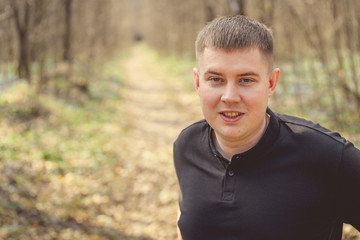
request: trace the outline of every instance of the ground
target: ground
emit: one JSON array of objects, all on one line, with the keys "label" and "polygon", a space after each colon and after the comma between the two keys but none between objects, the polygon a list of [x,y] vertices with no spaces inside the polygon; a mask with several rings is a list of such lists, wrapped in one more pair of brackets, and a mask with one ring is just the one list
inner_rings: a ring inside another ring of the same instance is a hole
[{"label": "ground", "polygon": [[[132,235],[145,235],[157,239],[176,239],[177,201],[177,183],[173,165],[172,154],[173,143],[182,129],[191,123],[202,118],[197,95],[183,83],[187,79],[178,79],[170,74],[166,74],[153,60],[144,54],[142,47],[134,49],[125,65],[125,76],[126,82],[122,92],[123,100],[122,105],[124,114],[126,118],[125,128],[130,130],[124,136],[126,140],[123,144],[118,146],[124,161],[121,171],[127,176],[128,181],[125,185],[130,197],[124,207],[129,214],[124,214],[124,230]],[[191,75],[189,75],[188,81],[192,81]],[[113,145],[118,145],[115,141]]]},{"label": "ground", "polygon": [[192,81],[191,68],[187,79],[180,79],[174,76],[157,63],[153,54],[140,45],[133,48],[125,60],[116,60],[105,66],[104,80],[97,80],[91,91],[92,103],[88,103],[88,98],[75,104],[43,95],[38,97],[31,95],[25,83],[17,85],[0,101],[2,118],[0,132],[3,137],[0,141],[0,192],[0,239],[72,239],[167,240],[176,238],[176,228],[178,189],[172,156],[173,143],[182,128],[194,121],[201,119],[198,97],[186,81]]}]

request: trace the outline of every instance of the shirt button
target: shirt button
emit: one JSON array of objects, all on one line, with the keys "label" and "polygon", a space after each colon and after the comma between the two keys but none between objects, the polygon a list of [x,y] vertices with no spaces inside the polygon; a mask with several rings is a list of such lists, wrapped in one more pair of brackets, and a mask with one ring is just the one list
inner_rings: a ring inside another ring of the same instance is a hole
[{"label": "shirt button", "polygon": [[228,174],[230,177],[234,176],[234,171],[233,170],[229,170]]},{"label": "shirt button", "polygon": [[223,196],[223,200],[228,201],[232,201],[234,198],[234,193],[232,192],[224,192]]}]

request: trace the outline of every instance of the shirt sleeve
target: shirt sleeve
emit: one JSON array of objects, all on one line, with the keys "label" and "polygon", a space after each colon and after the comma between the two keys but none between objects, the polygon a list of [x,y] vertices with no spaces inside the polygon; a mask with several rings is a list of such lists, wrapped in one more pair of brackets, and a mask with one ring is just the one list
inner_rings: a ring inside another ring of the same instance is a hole
[{"label": "shirt sleeve", "polygon": [[352,143],[346,142],[344,146],[341,163],[339,170],[339,190],[337,193],[337,207],[339,216],[342,221],[351,225],[360,231],[360,150],[354,147]]}]

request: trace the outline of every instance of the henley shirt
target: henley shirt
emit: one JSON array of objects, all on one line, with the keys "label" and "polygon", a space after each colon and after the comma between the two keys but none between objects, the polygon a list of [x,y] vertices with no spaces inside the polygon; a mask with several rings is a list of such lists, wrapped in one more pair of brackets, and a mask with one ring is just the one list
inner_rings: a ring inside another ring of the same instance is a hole
[{"label": "henley shirt", "polygon": [[184,129],[174,144],[174,162],[180,188],[179,204],[181,213],[178,224],[183,240],[305,240],[340,240],[342,233],[342,223],[350,223],[360,231],[360,151],[338,134],[330,131],[315,123],[298,118],[274,113],[269,108],[270,121],[268,127],[259,142],[251,149],[243,153],[234,155],[229,162],[216,150],[212,141],[213,130],[205,120],[199,121]]}]

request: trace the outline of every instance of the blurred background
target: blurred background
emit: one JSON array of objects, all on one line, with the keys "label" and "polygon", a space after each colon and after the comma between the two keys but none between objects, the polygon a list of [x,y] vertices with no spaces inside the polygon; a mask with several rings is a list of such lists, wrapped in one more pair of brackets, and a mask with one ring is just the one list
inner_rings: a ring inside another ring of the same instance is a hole
[{"label": "blurred background", "polygon": [[[194,56],[194,43],[197,33],[206,23],[219,16],[242,14],[255,18],[271,28],[275,39],[275,66],[281,69],[280,83],[270,104],[274,111],[309,118],[340,133],[360,147],[360,141],[360,1],[354,0],[92,0],[0,0],[0,224],[0,239],[176,239],[177,185],[172,163],[172,143],[181,129],[192,122],[201,119],[198,98],[192,88],[192,69],[195,65]],[[358,232],[345,224],[343,239],[360,239]]]}]

